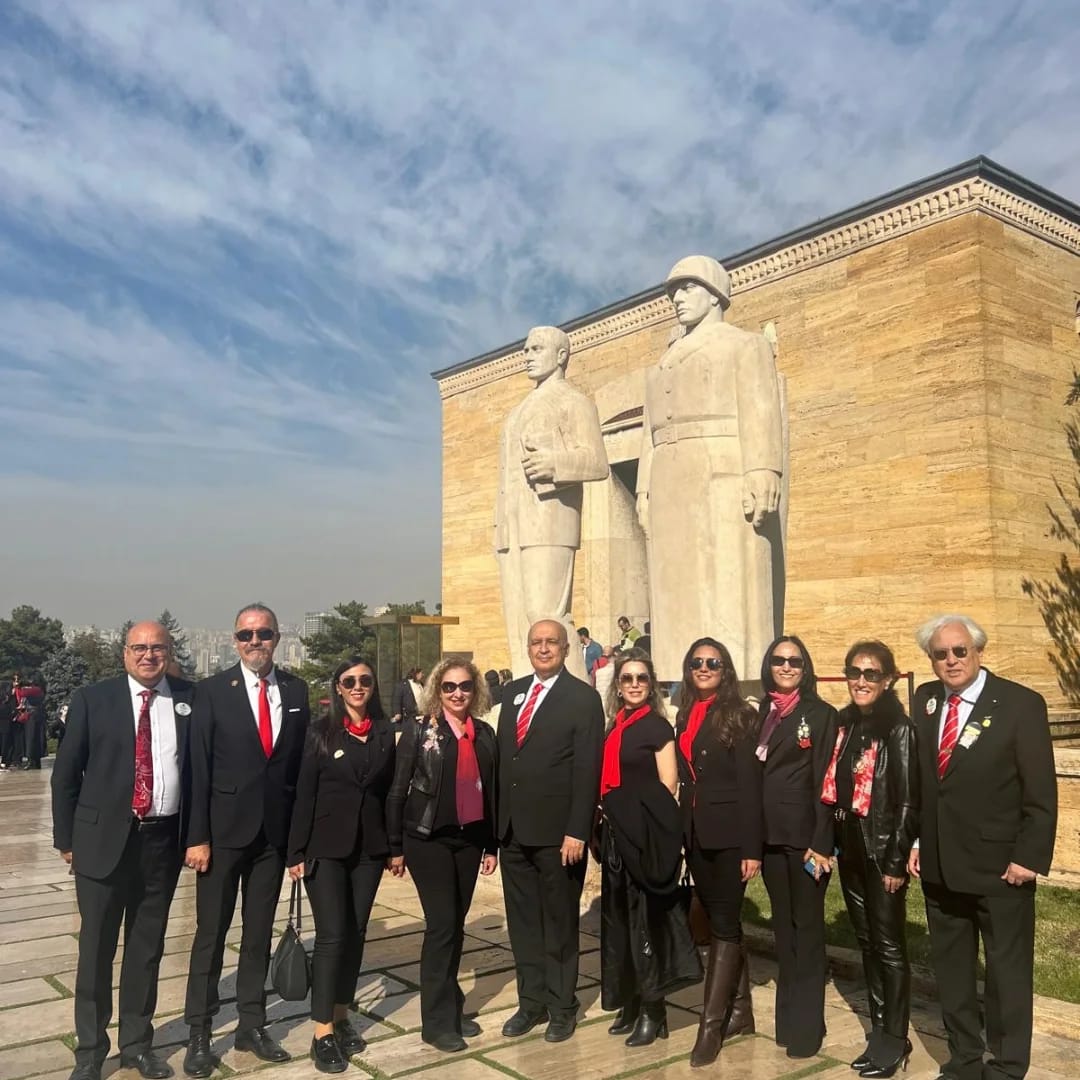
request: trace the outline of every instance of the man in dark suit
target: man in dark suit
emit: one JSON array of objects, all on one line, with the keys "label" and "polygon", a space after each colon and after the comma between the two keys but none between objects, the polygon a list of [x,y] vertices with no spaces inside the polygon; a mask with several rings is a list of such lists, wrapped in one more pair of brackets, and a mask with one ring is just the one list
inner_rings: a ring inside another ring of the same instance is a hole
[{"label": "man in dark suit", "polygon": [[[981,665],[987,635],[973,620],[961,615],[944,615],[926,623],[916,637],[930,658],[937,680],[920,686],[914,699],[914,719],[918,726],[922,803],[918,845],[909,857],[909,872],[922,879],[933,960],[951,1056],[940,1074],[950,1080],[984,1080],[1024,1077],[1030,1063],[1033,1005],[1033,969],[1036,875],[1049,873],[1056,830],[1057,800],[1055,766],[1044,698],[1024,686],[996,676]],[[976,985],[979,934],[986,953],[984,1044]]]},{"label": "man in dark suit", "polygon": [[304,681],[273,665],[273,654],[280,637],[276,615],[262,604],[251,604],[238,613],[233,634],[241,663],[204,681],[199,687],[192,729],[192,809],[186,861],[199,872],[196,897],[197,927],[191,953],[184,1017],[192,1029],[183,1068],[190,1077],[208,1077],[217,1064],[210,1045],[211,1017],[219,1010],[219,985],[226,934],[233,916],[239,886],[243,887],[243,925],[236,985],[238,1020],[234,1045],[268,1062],[288,1061],[289,1056],[266,1030],[265,990],[273,922],[283,878],[291,815],[309,717],[308,688]]},{"label": "man in dark suit", "polygon": [[605,718],[598,693],[563,669],[570,645],[562,622],[543,620],[530,627],[526,648],[534,673],[506,686],[497,734],[499,746],[499,796],[498,827],[508,928],[517,974],[519,1009],[502,1028],[504,1036],[520,1036],[548,1018],[545,1040],[558,1043],[570,1037],[576,1027],[579,907],[586,866],[586,842],[590,835],[597,804]]},{"label": "man in dark suit", "polygon": [[154,1012],[167,917],[181,867],[181,847],[190,789],[187,748],[193,685],[164,676],[171,649],[168,629],[156,622],[141,622],[130,627],[124,649],[125,675],[76,690],[70,701],[66,736],[58,752],[51,781],[54,845],[73,869],[81,921],[74,1007],[77,1042],[72,1080],[98,1080],[111,1045],[106,1030],[112,1014],[112,967],[122,921],[124,926],[124,950],[120,976],[118,1040],[122,1066],[136,1069],[148,1080],[170,1077],[173,1071],[152,1052]]}]

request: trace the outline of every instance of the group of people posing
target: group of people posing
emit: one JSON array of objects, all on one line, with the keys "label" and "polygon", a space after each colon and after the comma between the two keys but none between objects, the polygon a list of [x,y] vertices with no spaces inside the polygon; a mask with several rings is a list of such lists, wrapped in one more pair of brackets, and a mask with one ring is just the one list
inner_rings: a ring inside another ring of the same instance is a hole
[{"label": "group of people posing", "polygon": [[[98,1080],[109,1048],[112,961],[123,924],[118,1037],[121,1061],[151,1080],[172,1074],[152,1049],[157,980],[168,910],[183,861],[199,873],[185,1016],[191,1032],[183,1071],[207,1078],[219,1062],[210,1043],[226,935],[243,889],[235,1045],[271,1062],[289,1058],[267,1029],[265,987],[272,929],[284,873],[306,885],[314,917],[310,1056],[319,1071],[340,1073],[365,1044],[349,1020],[370,915],[383,873],[411,875],[425,916],[420,962],[422,1039],[443,1052],[461,1051],[481,1030],[457,982],[466,920],[478,876],[501,872],[519,1004],[501,1034],[518,1038],[542,1024],[548,1043],[571,1038],[578,1020],[578,920],[588,852],[601,864],[601,999],[616,1014],[609,1031],[633,1048],[667,1037],[666,997],[703,980],[703,1006],[690,1064],[715,1062],[726,1039],[756,1030],[740,913],[746,884],[760,872],[770,898],[777,962],[775,1038],[793,1059],[816,1055],[825,1035],[825,891],[835,866],[862,951],[872,1019],[866,1049],[852,1064],[862,1076],[891,1077],[909,1056],[910,973],[904,934],[908,885],[921,876],[950,1057],[941,1074],[956,1080],[1025,1075],[1031,1045],[1035,876],[1049,871],[1056,825],[1056,784],[1045,702],[1040,696],[981,667],[985,633],[966,616],[940,616],[917,634],[937,677],[918,689],[910,719],[893,689],[899,674],[891,649],[874,639],[855,643],[843,662],[851,703],[839,712],[818,696],[811,653],[797,636],[773,641],[761,662],[761,706],[746,701],[726,645],[704,636],[686,649],[674,726],[648,653],[632,646],[616,658],[608,700],[564,669],[570,646],[563,623],[544,620],[528,629],[529,674],[504,686],[497,731],[481,719],[490,709],[488,685],[470,659],[447,657],[417,687],[417,714],[397,727],[382,712],[375,670],[360,656],[344,660],[332,674],[329,711],[310,722],[306,684],[272,663],[279,632],[273,611],[258,603],[240,610],[234,628],[240,664],[195,686],[167,675],[169,632],[157,623],[136,623],[125,642],[126,675],[76,692],[53,776],[54,845],[72,865],[81,917],[75,1011],[78,1044],[72,1080]],[[709,923],[704,966],[688,918],[688,877]],[[986,952],[985,1037],[975,984],[980,935]]]}]

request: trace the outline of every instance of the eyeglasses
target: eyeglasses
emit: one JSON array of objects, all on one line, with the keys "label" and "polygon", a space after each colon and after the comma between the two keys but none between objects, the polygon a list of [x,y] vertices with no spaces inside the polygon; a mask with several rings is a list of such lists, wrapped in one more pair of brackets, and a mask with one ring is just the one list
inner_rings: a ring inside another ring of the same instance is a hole
[{"label": "eyeglasses", "polygon": [[948,649],[943,648],[931,650],[930,654],[933,660],[938,661],[942,661],[946,660],[951,652],[953,656],[958,659],[962,659],[966,658],[969,652],[969,648],[965,646],[954,646]]},{"label": "eyeglasses", "polygon": [[234,635],[235,639],[243,643],[250,643],[255,637],[261,642],[266,642],[271,640],[276,636],[276,632],[272,628],[263,627],[256,629],[244,629],[235,631]]},{"label": "eyeglasses", "polygon": [[769,658],[769,665],[774,668],[780,668],[786,665],[795,670],[802,670],[805,665],[805,660],[801,657],[773,655]]},{"label": "eyeglasses", "polygon": [[699,670],[704,666],[710,671],[715,672],[723,669],[723,663],[721,659],[714,657],[692,657],[689,662],[689,668],[695,671]]},{"label": "eyeglasses", "polygon": [[633,673],[625,672],[619,675],[619,683],[626,686],[635,685],[648,685],[651,681],[650,676],[645,673]]},{"label": "eyeglasses", "polygon": [[440,683],[440,689],[443,694],[452,694],[458,691],[468,694],[474,692],[475,682],[471,678],[458,683],[447,681]]},{"label": "eyeglasses", "polygon": [[163,644],[157,644],[149,645],[141,644],[128,644],[126,647],[135,657],[141,657],[148,654],[154,657],[167,655],[169,651],[169,645]]},{"label": "eyeglasses", "polygon": [[861,677],[867,682],[871,684],[876,684],[885,680],[886,675],[883,671],[876,669],[861,669],[853,666],[849,666],[844,669],[844,674],[847,680],[852,681],[857,681]]},{"label": "eyeglasses", "polygon": [[374,679],[372,675],[367,674],[356,676],[345,676],[339,679],[339,685],[347,690],[352,690],[358,686],[362,688],[369,689],[374,686]]}]

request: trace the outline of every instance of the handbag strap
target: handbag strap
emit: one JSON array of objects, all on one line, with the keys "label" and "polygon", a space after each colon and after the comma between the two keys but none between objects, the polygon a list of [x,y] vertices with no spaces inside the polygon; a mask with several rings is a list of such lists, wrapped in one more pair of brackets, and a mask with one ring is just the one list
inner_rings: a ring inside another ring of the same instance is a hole
[{"label": "handbag strap", "polygon": [[300,880],[292,881],[290,897],[288,919],[289,925],[293,925],[298,935],[301,931],[302,925],[302,890]]}]

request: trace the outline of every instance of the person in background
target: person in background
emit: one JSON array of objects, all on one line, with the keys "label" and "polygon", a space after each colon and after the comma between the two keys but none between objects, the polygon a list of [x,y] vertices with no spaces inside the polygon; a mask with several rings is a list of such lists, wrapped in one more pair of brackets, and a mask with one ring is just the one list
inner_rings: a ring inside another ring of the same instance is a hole
[{"label": "person in background", "polygon": [[755,709],[741,697],[739,683],[728,648],[715,639],[706,636],[692,643],[683,659],[683,676],[676,727],[686,854],[697,894],[708,916],[710,937],[702,1013],[690,1063],[695,1069],[715,1062],[726,1037],[755,1033],[747,953],[743,943],[741,911],[746,884],[760,872],[763,846],[762,771],[755,753],[759,723]]},{"label": "person in background", "polygon": [[641,635],[641,631],[632,625],[629,619],[626,615],[621,615],[617,621],[618,628],[621,636],[617,646],[624,651],[631,647]]},{"label": "person in background", "polygon": [[601,656],[596,662],[593,673],[593,683],[602,700],[606,701],[614,679],[614,668],[615,648],[610,645],[603,647]]},{"label": "person in background", "polygon": [[293,881],[304,879],[316,929],[312,960],[311,1015],[314,1027],[309,1055],[319,1071],[331,1074],[347,1070],[349,1057],[366,1049],[366,1042],[347,1021],[362,960],[368,920],[384,870],[391,868],[385,809],[395,764],[395,732],[383,713],[374,670],[367,660],[354,655],[339,663],[331,678],[331,700],[328,714],[311,725],[304,751],[288,838],[288,873]]},{"label": "person in background", "polygon": [[643,625],[643,633],[634,643],[635,647],[647,653],[651,653],[651,621],[645,621]]},{"label": "person in background", "polygon": [[46,742],[45,689],[41,677],[34,673],[15,690],[17,704],[15,719],[21,726],[23,732],[26,762],[22,767],[26,770],[41,770],[41,759],[46,755],[47,746]]},{"label": "person in background", "polygon": [[392,695],[391,712],[391,721],[396,724],[416,719],[419,709],[418,705],[423,693],[423,670],[417,666],[408,670],[404,678],[396,684]]},{"label": "person in background", "polygon": [[581,627],[577,632],[579,643],[582,653],[585,673],[592,683],[593,679],[594,669],[596,663],[602,655],[602,646],[591,639],[588,627]]},{"label": "person in background", "polygon": [[489,708],[493,709],[497,706],[501,704],[501,686],[499,673],[495,669],[490,669],[484,673],[484,681],[487,687],[489,703]]},{"label": "person in background", "polygon": [[843,668],[852,702],[840,712],[837,740],[822,792],[822,801],[835,808],[839,876],[848,912],[861,948],[869,1001],[871,1028],[866,1050],[851,1063],[864,1077],[891,1077],[913,1051],[908,1035],[910,1011],[910,973],[905,934],[908,859],[917,826],[919,799],[915,730],[893,688],[899,672],[892,651],[879,640],[859,641],[848,650]]},{"label": "person in background", "polygon": [[421,716],[403,729],[397,752],[396,772],[386,808],[393,865],[412,874],[424,913],[425,929],[420,959],[421,1035],[423,1041],[446,1053],[466,1050],[465,1038],[481,1035],[480,1025],[462,1015],[464,997],[457,980],[465,933],[464,926],[479,873],[487,877],[496,870],[495,807],[497,752],[495,731],[480,718],[489,710],[486,680],[481,682],[477,666],[463,658],[450,656],[439,663],[430,676],[421,701]]},{"label": "person in background", "polygon": [[[940,615],[920,627],[915,639],[931,660],[935,679],[917,688],[913,708],[918,734],[921,805],[917,845],[909,856],[908,871],[922,879],[934,974],[951,1056],[941,1072],[958,1080],[1024,1077],[1030,1065],[1033,1019],[1033,978],[1036,875],[1050,872],[1057,822],[1057,782],[1046,704],[1042,696],[1021,684],[1001,678],[982,666],[986,632],[967,615]],[[985,1041],[977,987],[979,938],[985,951]]]},{"label": "person in background", "polygon": [[13,733],[15,706],[15,700],[13,694],[13,683],[9,680],[2,680],[0,684],[0,769],[7,769],[13,764]]},{"label": "person in background", "polygon": [[504,668],[505,669],[499,669],[499,673],[500,685],[504,687],[513,680],[512,670]]},{"label": "person in background", "polygon": [[812,1057],[818,1052],[825,1034],[824,1006],[827,971],[824,904],[834,846],[834,817],[832,808],[821,802],[820,794],[836,740],[837,711],[817,695],[812,659],[800,638],[785,634],[772,642],[763,659],[760,677],[765,694],[760,709],[762,721],[756,753],[762,763],[765,840],[762,873],[771,904],[778,966],[775,1013],[775,1038],[791,1058]]}]

